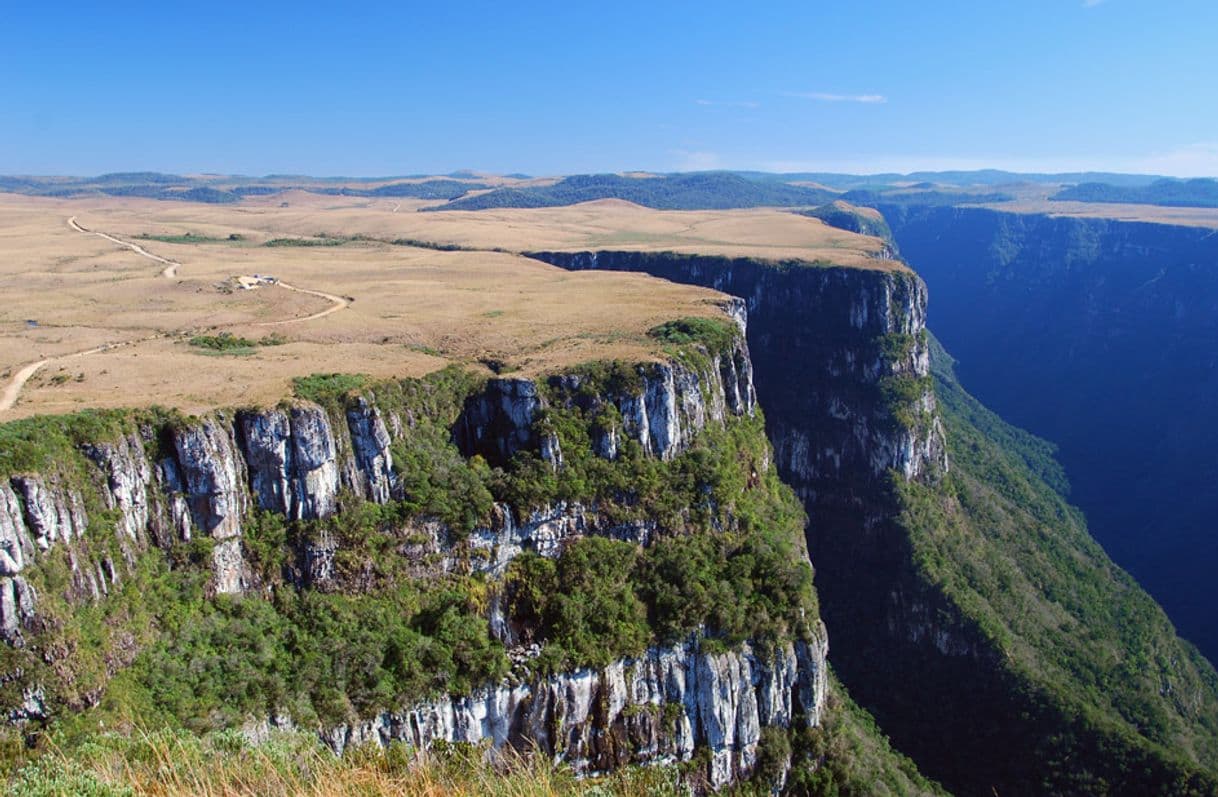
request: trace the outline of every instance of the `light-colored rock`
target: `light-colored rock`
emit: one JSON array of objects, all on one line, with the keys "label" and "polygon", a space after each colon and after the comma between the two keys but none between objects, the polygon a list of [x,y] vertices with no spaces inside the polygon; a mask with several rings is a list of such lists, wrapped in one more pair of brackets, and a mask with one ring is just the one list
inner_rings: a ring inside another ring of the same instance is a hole
[{"label": "light-colored rock", "polygon": [[584,669],[543,679],[498,685],[464,697],[441,697],[398,712],[387,712],[361,723],[325,729],[319,736],[336,752],[362,744],[385,744],[399,740],[423,749],[438,741],[533,746],[585,773],[601,772],[624,764],[689,760],[698,746],[706,746],[712,755],[706,776],[716,790],[750,773],[755,765],[762,727],[789,727],[798,718],[812,726],[820,722],[825,692],[825,647],[822,640],[814,644],[800,642],[781,646],[772,657],[759,655],[747,643],[736,650],[715,654],[700,651],[696,642],[665,648],[652,648],[639,658],[620,660],[599,671]]},{"label": "light-colored rock", "polygon": [[246,579],[240,543],[241,523],[249,504],[246,488],[246,469],[233,436],[231,427],[216,417],[204,420],[201,424],[178,430],[174,437],[178,462],[194,527],[218,541],[212,551],[215,589],[222,593],[240,592]]},{"label": "light-colored rock", "polygon": [[492,524],[488,527],[475,529],[468,538],[475,555],[472,561],[474,569],[501,578],[511,560],[525,550],[555,559],[571,541],[589,535],[599,536],[644,545],[650,544],[658,526],[651,520],[621,523],[609,522],[594,509],[578,503],[559,502],[533,511],[523,522],[517,523],[512,508],[504,504],[497,504],[492,514]]},{"label": "light-colored rock", "polygon": [[290,475],[292,470],[290,441],[291,429],[287,412],[279,409],[241,413],[238,417],[253,496],[259,508],[288,516],[292,515],[294,495]]},{"label": "light-colored rock", "polygon": [[85,512],[79,494],[61,487],[48,485],[40,475],[19,475],[12,478],[13,489],[23,499],[25,524],[38,550],[46,551],[58,542],[71,540],[84,533],[87,523]]},{"label": "light-colored rock", "polygon": [[24,520],[24,513],[16,495],[8,484],[0,483],[0,575],[9,576],[19,573],[23,570],[27,561],[32,559],[34,554],[34,546]]},{"label": "light-colored rock", "polygon": [[393,468],[393,462],[390,446],[392,439],[379,409],[362,395],[346,413],[354,458],[360,482],[359,491],[368,499],[382,504],[388,502],[395,493],[397,480]]},{"label": "light-colored rock", "polygon": [[339,480],[335,441],[328,417],[323,409],[316,405],[302,403],[292,407],[290,411],[291,441],[293,470],[292,477],[293,498],[290,515],[297,519],[326,518],[336,511]]},{"label": "light-colored rock", "polygon": [[140,437],[134,434],[119,437],[117,442],[86,446],[84,451],[102,470],[106,478],[106,486],[102,496],[107,508],[119,510],[119,529],[131,543],[143,541],[150,519],[149,489],[153,482],[153,472]]}]

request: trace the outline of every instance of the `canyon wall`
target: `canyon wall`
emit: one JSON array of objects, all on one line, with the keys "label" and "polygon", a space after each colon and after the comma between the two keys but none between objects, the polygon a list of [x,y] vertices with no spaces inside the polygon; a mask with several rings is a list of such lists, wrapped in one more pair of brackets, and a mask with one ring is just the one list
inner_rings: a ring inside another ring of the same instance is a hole
[{"label": "canyon wall", "polygon": [[1210,229],[1121,221],[1007,213],[977,208],[915,208],[882,205],[903,255],[928,283],[934,296],[930,326],[953,356],[963,385],[1006,419],[1057,444],[1069,483],[1068,496],[1086,513],[1090,528],[1105,549],[1161,602],[1180,630],[1213,660],[1218,659],[1218,610],[1209,587],[1210,574],[1218,565],[1218,538],[1212,533],[1218,509],[1218,461],[1212,453],[1218,445],[1218,236]]},{"label": "canyon wall", "polygon": [[[134,414],[30,470],[9,474],[0,485],[0,632],[9,650],[3,688],[10,720],[23,724],[90,707],[103,696],[107,680],[139,654],[133,636],[90,652],[108,663],[88,684],[74,670],[86,642],[50,643],[65,614],[104,605],[158,556],[167,556],[171,567],[189,567],[189,556],[203,556],[207,595],[252,601],[275,598],[280,573],[266,570],[260,516],[300,529],[287,545],[281,576],[293,591],[356,594],[378,589],[367,573],[374,561],[344,571],[344,533],[326,524],[365,504],[385,506],[414,499],[395,458],[411,453],[425,425],[451,437],[452,456],[509,468],[517,454],[538,459],[544,472],[560,473],[574,454],[612,462],[629,455],[663,464],[677,460],[707,430],[745,422],[757,413],[742,305],[729,302],[731,343],[715,353],[688,346],[677,359],[634,365],[615,364],[612,388],[597,376],[597,366],[538,379],[492,378],[452,389],[452,421],[420,414],[435,410],[368,389],[344,398],[295,399],[271,408],[248,408],[166,420]],[[514,560],[525,552],[556,560],[577,540],[593,536],[649,547],[661,530],[656,518],[609,515],[594,501],[559,500],[538,505],[494,503],[487,522],[465,531],[426,513],[395,522],[399,569],[421,584],[471,577],[491,585],[484,622],[509,652],[514,669],[503,681],[417,701],[337,724],[321,721],[316,730],[338,752],[354,744],[402,741],[426,747],[437,741],[539,747],[584,771],[603,771],[628,763],[687,761],[705,749],[705,781],[715,789],[752,774],[765,728],[816,727],[821,721],[827,690],[826,636],[814,616],[811,635],[775,643],[704,644],[700,633],[677,645],[655,646],[603,666],[549,674],[534,672],[535,632],[507,613],[502,583]],[[553,427],[555,413],[596,414],[586,452],[575,452]],[[297,725],[296,718],[275,712],[267,725]],[[423,396],[442,392],[423,383]]]}]

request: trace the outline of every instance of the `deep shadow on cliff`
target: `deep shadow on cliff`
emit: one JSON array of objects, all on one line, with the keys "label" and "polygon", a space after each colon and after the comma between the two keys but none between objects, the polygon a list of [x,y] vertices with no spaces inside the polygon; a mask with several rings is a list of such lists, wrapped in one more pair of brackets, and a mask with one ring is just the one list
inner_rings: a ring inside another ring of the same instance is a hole
[{"label": "deep shadow on cliff", "polygon": [[1097,219],[1058,218],[975,209],[882,207],[904,256],[927,282],[934,298],[928,323],[958,361],[957,372],[970,391],[1004,418],[1058,444],[1071,489],[1068,497],[1085,512],[1092,532],[1106,550],[1163,604],[1183,636],[1195,642],[1212,661],[1218,658],[1218,602],[1213,601],[1212,575],[1218,566],[1218,537],[1214,533],[1218,508],[1218,331],[1218,237],[1213,230]]}]

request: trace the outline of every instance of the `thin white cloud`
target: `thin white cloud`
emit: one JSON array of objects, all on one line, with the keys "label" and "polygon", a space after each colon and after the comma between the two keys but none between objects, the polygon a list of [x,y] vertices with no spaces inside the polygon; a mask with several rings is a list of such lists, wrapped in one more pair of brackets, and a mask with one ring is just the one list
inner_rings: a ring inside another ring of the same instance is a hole
[{"label": "thin white cloud", "polygon": [[1107,0],[1082,0],[1082,6],[1085,8],[1092,8],[1100,5]]},{"label": "thin white cloud", "polygon": [[865,94],[853,95],[822,92],[781,92],[785,96],[827,102],[846,102],[868,104],[879,104],[886,103],[887,99],[884,95],[876,94]]},{"label": "thin white cloud", "polygon": [[755,101],[720,101],[704,99],[696,99],[695,103],[702,106],[715,107],[724,107],[754,109],[760,107],[760,103]]}]

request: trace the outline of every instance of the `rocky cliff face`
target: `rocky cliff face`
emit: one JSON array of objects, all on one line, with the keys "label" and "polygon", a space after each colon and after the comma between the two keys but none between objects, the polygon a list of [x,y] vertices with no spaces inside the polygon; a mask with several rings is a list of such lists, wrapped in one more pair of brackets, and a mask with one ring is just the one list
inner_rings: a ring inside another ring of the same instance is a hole
[{"label": "rocky cliff face", "polygon": [[[658,253],[603,252],[597,253],[536,253],[535,257],[568,268],[607,268],[645,272],[667,279],[716,287],[746,300],[757,388],[781,475],[801,496],[809,515],[808,538],[824,619],[834,638],[834,668],[853,695],[923,770],[963,794],[1093,791],[1108,783],[1113,793],[1169,793],[1192,774],[1081,721],[1075,706],[1062,710],[1056,695],[1089,693],[1073,680],[1078,672],[1105,667],[1091,651],[1065,653],[1062,642],[1018,647],[1043,633],[1039,627],[1013,644],[1002,629],[1036,626],[1019,615],[1063,610],[1063,594],[1054,579],[1108,608],[1131,594],[1130,588],[1081,533],[1047,529],[1044,518],[1070,516],[1068,508],[1044,510],[1026,494],[1009,496],[1019,478],[989,470],[961,454],[964,466],[948,470],[944,430],[929,374],[925,285],[911,273],[850,270]],[[1193,683],[1193,695],[1206,694],[1207,668],[1195,666],[1184,647],[1175,647],[1148,689],[1135,698],[1111,696],[1113,704],[1157,705],[1189,734],[1208,740],[1207,697],[1186,708],[1169,698],[1175,681]],[[1125,632],[1082,600],[1070,605],[1078,626],[1116,638]],[[1033,603],[994,608],[1014,593],[1010,585],[987,582],[1001,568],[1022,578]],[[1043,664],[1070,661],[1061,674],[1037,685],[1014,660],[1022,654]],[[1145,604],[1125,616],[1145,612],[1135,634],[1158,635]],[[1041,395],[1053,402],[1070,379],[1062,374],[1058,385],[1044,387]],[[1134,731],[1161,743],[1164,732],[1139,724]],[[1170,627],[1152,646],[1165,650],[1176,644]],[[984,460],[974,438],[955,449]],[[973,421],[953,415],[953,441]],[[997,443],[986,439],[985,446],[1020,448],[1014,434]],[[1051,357],[1052,344],[1042,341],[1035,356]],[[972,301],[970,311],[987,314],[985,302]],[[974,594],[960,585],[986,582]],[[1009,517],[993,509],[1008,500]],[[1003,369],[1005,362],[988,353],[988,361]],[[1137,641],[1122,655],[1135,660]],[[1199,775],[1197,793],[1210,793]],[[1054,622],[1043,637],[1061,632]],[[1194,304],[1178,305],[1187,316]],[[1209,754],[1194,757],[1204,767]],[[1101,700],[1097,712],[1113,708]]]},{"label": "rocky cliff face", "polygon": [[[141,556],[191,540],[204,541],[210,557],[210,592],[260,596],[260,582],[244,539],[255,509],[301,523],[326,520],[354,500],[381,504],[405,497],[392,452],[410,433],[416,419],[407,411],[368,392],[334,406],[295,400],[270,409],[245,409],[138,429],[83,445],[80,473],[16,474],[0,485],[0,635],[15,648],[43,627],[39,595],[25,575],[53,551],[64,551],[72,567],[68,604],[98,601],[137,567]],[[446,697],[324,733],[336,750],[359,741],[400,739],[425,745],[437,740],[540,745],[584,770],[602,770],[627,762],[689,759],[697,746],[711,749],[709,777],[717,787],[753,770],[762,726],[820,722],[826,683],[824,636],[786,645],[770,656],[749,647],[720,653],[702,652],[695,641],[604,668],[535,679],[526,667],[512,680],[460,698]],[[611,391],[596,386],[580,371],[540,381],[492,378],[465,398],[450,431],[463,455],[502,463],[519,451],[530,451],[557,469],[564,465],[558,438],[545,424],[549,409],[594,406],[607,420],[591,443],[596,455],[611,460],[632,439],[645,456],[664,461],[677,457],[705,426],[756,413],[750,357],[743,338],[706,358],[638,365]],[[649,546],[658,530],[654,519],[609,519],[593,504],[561,501],[543,506],[494,505],[490,523],[461,535],[434,517],[412,517],[399,551],[418,579],[475,572],[500,581],[514,558],[526,550],[555,559],[573,539],[593,535]],[[345,590],[335,564],[342,543],[322,525],[297,554],[302,564],[291,575],[299,589]],[[511,648],[519,636],[493,589],[487,615],[492,634]],[[38,696],[34,711],[14,707],[23,720],[46,714],[38,684],[29,685]],[[742,308],[731,308],[739,324],[745,323]]]},{"label": "rocky cliff face", "polygon": [[907,661],[908,689],[917,693],[922,661],[930,668],[958,668],[963,674],[990,655],[975,644],[975,635],[948,598],[913,576],[912,551],[899,519],[902,507],[893,482],[935,484],[948,470],[946,444],[929,373],[929,349],[926,335],[927,287],[916,275],[902,270],[865,270],[768,263],[746,259],[629,252],[533,253],[534,257],[565,268],[641,271],[670,280],[713,287],[742,299],[748,310],[748,337],[757,388],[780,475],[798,493],[808,513],[808,545],[816,569],[822,616],[833,634],[835,667],[847,685],[872,710],[906,712],[916,700],[886,687],[880,694],[867,692],[868,674],[879,661]]},{"label": "rocky cliff face", "polygon": [[[170,429],[171,454],[153,463],[143,440],[154,435],[152,430],[86,446],[85,453],[98,469],[91,476],[103,508],[113,513],[128,565],[149,541],[164,547],[199,534],[213,539],[213,588],[218,593],[240,593],[249,585],[241,548],[242,525],[253,507],[297,520],[323,519],[337,512],[339,491],[346,489],[367,500],[383,504],[400,493],[392,466],[393,427],[401,433],[410,420],[382,414],[373,395],[361,396],[335,420],[322,406],[299,400],[280,408],[216,414]],[[614,405],[620,411],[621,429],[612,428],[594,445],[604,457],[613,458],[618,438],[638,440],[647,455],[667,460],[679,453],[708,422],[722,423],[728,414],[753,414],[755,405],[748,351],[741,341],[700,371],[678,363],[638,365],[638,388],[592,399]],[[0,487],[0,591],[0,628],[16,629],[31,619],[35,597],[19,574],[41,553],[80,538],[90,523],[80,485],[45,480],[39,474],[24,474]],[[538,384],[526,379],[493,379],[468,399],[453,429],[453,438],[468,457],[478,453],[500,462],[519,450],[532,449],[559,465],[560,452],[534,426],[546,404]],[[627,527],[602,524],[591,507],[519,508],[526,520],[517,524],[512,507],[499,509],[495,526],[475,533],[475,544],[494,549],[500,572],[513,551],[532,549],[557,555],[564,539],[590,532],[646,543],[649,526]],[[122,569],[104,559],[81,565],[85,592],[96,598]],[[573,401],[584,377],[573,375],[550,378],[562,401]],[[433,535],[435,550],[447,545],[441,529]]]},{"label": "rocky cliff face", "polygon": [[1218,609],[1210,599],[1210,575],[1218,565],[1218,542],[1211,531],[1218,508],[1218,461],[1211,455],[1218,443],[1218,365],[1213,344],[1218,337],[1218,241],[1212,230],[1100,219],[1061,218],[969,208],[909,208],[882,206],[904,255],[928,283],[935,297],[930,326],[954,357],[961,382],[984,403],[1006,419],[1059,445],[1073,501],[1086,513],[1091,531],[1118,563],[1132,572],[1163,605],[1179,628],[1213,660],[1218,659]]},{"label": "rocky cliff face", "polygon": [[[764,399],[768,429],[782,477],[805,497],[829,494],[845,482],[858,487],[884,481],[892,469],[907,479],[930,478],[947,466],[941,432],[934,417],[934,398],[928,382],[929,360],[924,334],[928,293],[922,281],[908,272],[798,266],[787,268],[752,259],[610,251],[606,252],[535,252],[533,257],[564,268],[640,271],[670,280],[707,286],[740,298],[749,315],[748,334],[757,391]],[[900,379],[914,387],[908,399],[912,418],[892,419],[883,390]]]},{"label": "rocky cliff face", "polygon": [[337,753],[352,745],[401,741],[424,748],[437,741],[477,743],[488,739],[496,748],[507,744],[518,749],[539,749],[571,764],[579,773],[602,772],[627,764],[688,761],[700,746],[709,750],[708,781],[716,789],[750,774],[756,766],[762,727],[818,726],[825,699],[826,646],[822,638],[818,642],[786,644],[770,656],[758,654],[748,645],[725,653],[705,653],[693,642],[674,647],[649,649],[641,658],[616,661],[602,670],[582,670],[542,679],[509,682],[462,698],[445,697],[398,712],[388,712],[361,723],[331,728],[321,735]]},{"label": "rocky cliff face", "polygon": [[603,252],[536,252],[530,256],[564,268],[640,271],[677,282],[708,286],[740,298],[748,314],[747,334],[757,392],[765,407],[767,428],[781,476],[801,497],[809,514],[809,544],[827,622],[849,636],[850,628],[882,622],[895,628],[917,625],[895,593],[897,563],[887,525],[897,511],[891,491],[890,473],[905,480],[933,481],[948,468],[944,437],[929,376],[929,351],[926,337],[927,287],[914,273],[898,270],[868,270],[777,264],[740,258],[611,251]]}]

